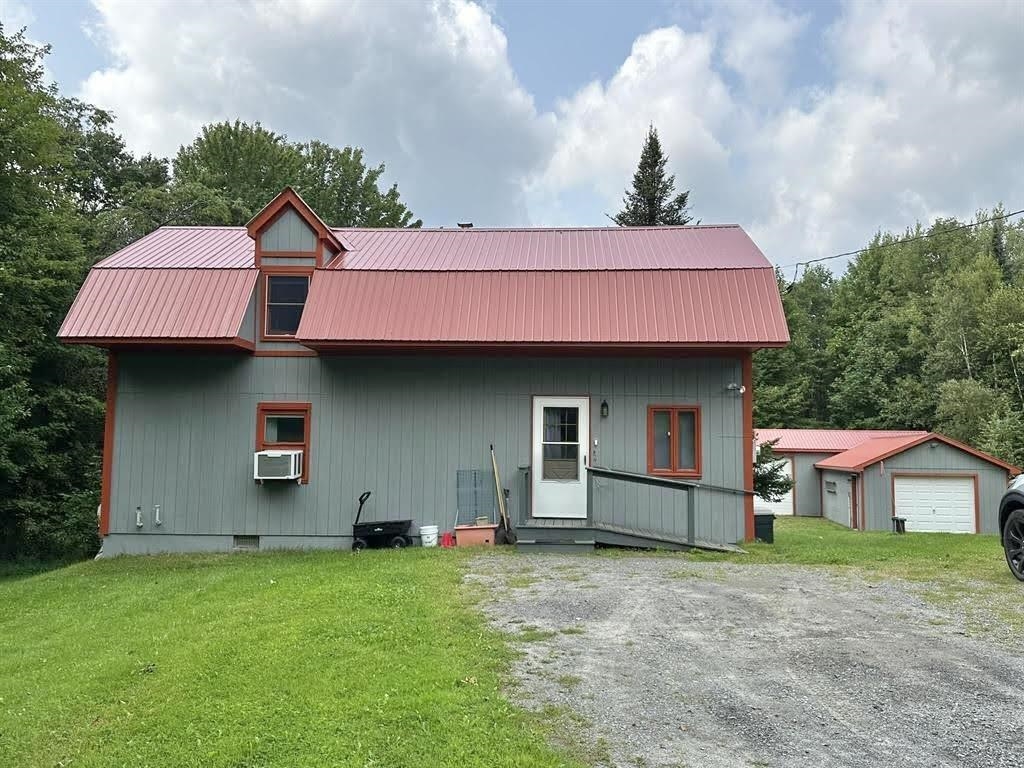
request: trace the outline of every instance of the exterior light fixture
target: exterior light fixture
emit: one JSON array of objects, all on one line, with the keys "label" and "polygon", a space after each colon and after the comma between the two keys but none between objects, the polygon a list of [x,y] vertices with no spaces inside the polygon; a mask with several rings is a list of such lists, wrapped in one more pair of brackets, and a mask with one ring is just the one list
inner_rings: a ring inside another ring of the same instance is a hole
[{"label": "exterior light fixture", "polygon": [[609,414],[609,406],[607,401],[603,400],[600,407],[600,414],[602,418],[607,418]]},{"label": "exterior light fixture", "polygon": [[737,393],[741,395],[746,392],[745,386],[732,382],[734,383],[729,383],[726,387],[726,391]]}]

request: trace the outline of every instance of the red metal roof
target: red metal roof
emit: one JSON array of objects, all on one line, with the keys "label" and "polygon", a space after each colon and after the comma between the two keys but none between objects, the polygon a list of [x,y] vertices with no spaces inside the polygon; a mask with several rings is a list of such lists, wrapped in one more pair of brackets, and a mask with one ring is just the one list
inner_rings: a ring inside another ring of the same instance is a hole
[{"label": "red metal roof", "polygon": [[[341,229],[333,230],[351,250],[332,260],[329,269],[452,271],[721,269],[770,268],[769,263],[741,227],[729,226],[565,229]],[[243,227],[162,227],[95,265],[100,268],[242,268],[254,266],[254,242]]]},{"label": "red metal roof", "polygon": [[256,270],[222,269],[93,269],[88,275],[57,336],[67,342],[114,344],[121,342],[167,340],[195,343],[237,339],[257,276]]},{"label": "red metal roof", "polygon": [[[370,342],[483,343],[729,345],[753,347],[785,344],[789,337],[773,268],[742,229],[736,226],[567,229],[333,229],[348,249],[314,275],[298,337],[313,345]],[[244,306],[255,283],[254,242],[244,227],[163,227],[94,266],[60,334],[63,339],[153,338],[172,339],[237,334]],[[228,288],[216,272],[238,272]]]},{"label": "red metal roof", "polygon": [[775,453],[840,453],[874,438],[905,437],[918,437],[928,434],[925,430],[851,430],[829,429],[757,429],[756,436],[759,444],[779,440],[774,449]]},{"label": "red metal roof", "polygon": [[550,270],[633,270],[765,268],[770,264],[742,228],[733,226],[558,229],[342,229],[353,249],[327,266],[333,269],[457,271]]},{"label": "red metal roof", "polygon": [[778,345],[789,339],[772,269],[721,270],[526,272],[441,272],[319,271],[314,274],[307,304],[297,335],[304,344],[315,346],[331,342],[523,343],[610,344]]},{"label": "red metal roof", "polygon": [[934,440],[964,451],[976,457],[1005,469],[1010,474],[1015,475],[1020,473],[1020,469],[985,453],[940,434],[924,432],[913,436],[875,438],[862,443],[848,450],[830,457],[815,464],[816,468],[859,472],[870,466],[918,445]]},{"label": "red metal roof", "polygon": [[182,268],[215,269],[254,268],[254,243],[244,227],[161,227],[98,263],[94,268]]}]

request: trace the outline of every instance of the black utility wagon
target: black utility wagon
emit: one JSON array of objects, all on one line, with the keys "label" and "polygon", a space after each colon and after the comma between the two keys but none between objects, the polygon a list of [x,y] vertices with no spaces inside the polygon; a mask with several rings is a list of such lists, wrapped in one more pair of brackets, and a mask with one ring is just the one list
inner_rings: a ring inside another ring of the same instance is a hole
[{"label": "black utility wagon", "polygon": [[371,495],[371,491],[366,491],[359,496],[359,505],[353,528],[353,542],[352,549],[357,552],[369,548],[390,548],[399,549],[412,545],[413,541],[409,533],[412,525],[413,520],[392,520],[367,522],[359,523],[363,507]]}]

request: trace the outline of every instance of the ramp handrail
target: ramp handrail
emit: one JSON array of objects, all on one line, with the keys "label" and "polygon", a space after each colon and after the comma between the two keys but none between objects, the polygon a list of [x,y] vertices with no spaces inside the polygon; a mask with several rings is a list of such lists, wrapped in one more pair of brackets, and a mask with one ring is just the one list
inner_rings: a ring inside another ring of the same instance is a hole
[{"label": "ramp handrail", "polygon": [[694,546],[696,542],[695,522],[696,510],[695,506],[696,490],[703,489],[716,492],[740,495],[753,495],[752,491],[690,481],[656,476],[621,470],[602,467],[586,466],[587,474],[587,516],[590,521],[594,521],[594,476],[605,477],[639,484],[679,489],[686,493],[687,514],[686,527],[686,542]]}]

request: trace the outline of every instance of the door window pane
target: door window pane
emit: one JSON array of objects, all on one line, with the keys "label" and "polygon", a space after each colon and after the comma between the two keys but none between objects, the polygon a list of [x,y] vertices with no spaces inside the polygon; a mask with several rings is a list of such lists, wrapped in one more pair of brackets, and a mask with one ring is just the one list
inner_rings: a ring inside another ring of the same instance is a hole
[{"label": "door window pane", "polygon": [[267,415],[266,420],[264,440],[268,443],[303,443],[305,438],[305,420],[304,416],[280,415]]},{"label": "door window pane", "polygon": [[676,469],[683,470],[691,470],[696,468],[696,436],[695,411],[678,411],[678,426],[677,430],[678,442],[678,464]]},{"label": "door window pane", "polygon": [[579,480],[579,444],[544,444],[543,449],[543,461],[542,480]]},{"label": "door window pane", "polygon": [[671,438],[671,420],[669,411],[655,411],[653,417],[653,440],[654,446],[653,467],[657,469],[671,469],[671,458],[670,454]]},{"label": "door window pane", "polygon": [[578,443],[578,429],[579,409],[574,407],[545,407],[543,411],[544,421],[544,442],[559,442]]}]

